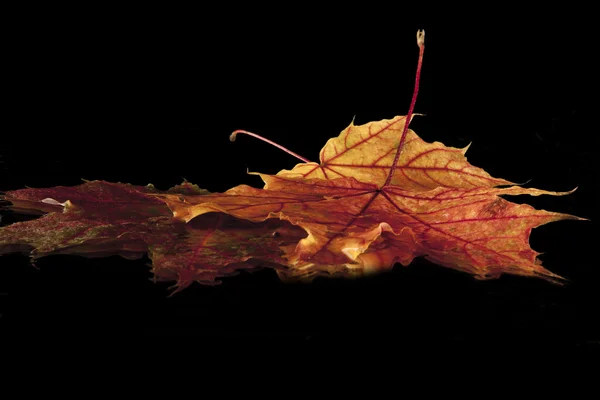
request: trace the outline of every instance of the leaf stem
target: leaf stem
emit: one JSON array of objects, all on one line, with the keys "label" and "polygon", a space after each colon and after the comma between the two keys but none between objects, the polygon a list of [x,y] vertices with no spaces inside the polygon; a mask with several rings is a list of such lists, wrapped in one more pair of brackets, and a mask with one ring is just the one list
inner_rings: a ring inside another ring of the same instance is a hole
[{"label": "leaf stem", "polygon": [[257,138],[274,146],[299,159],[306,163],[310,163],[311,161],[301,156],[282,146],[276,143],[257,134],[243,130],[235,130],[230,136],[230,141],[235,141],[237,134],[245,134]]},{"label": "leaf stem", "polygon": [[391,181],[398,164],[399,158],[404,144],[411,120],[419,89],[420,76],[425,45],[424,47],[425,30],[419,30],[417,33],[417,43],[420,49],[413,94],[409,110],[406,116],[405,123],[396,153],[388,176],[383,186],[388,186]]}]

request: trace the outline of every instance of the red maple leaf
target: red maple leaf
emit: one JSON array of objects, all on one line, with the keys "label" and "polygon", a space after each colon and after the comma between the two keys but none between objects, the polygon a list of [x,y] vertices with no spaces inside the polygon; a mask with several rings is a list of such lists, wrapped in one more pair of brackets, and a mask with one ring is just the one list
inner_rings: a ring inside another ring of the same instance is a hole
[{"label": "red maple leaf", "polygon": [[[420,53],[412,102],[407,115],[358,126],[351,124],[337,137],[329,140],[320,154],[320,163],[315,163],[284,149],[304,161],[290,170],[283,170],[275,175],[258,174],[266,184],[262,190],[241,184],[223,193],[208,193],[187,182],[166,192],[152,188],[93,181],[74,188],[26,189],[8,192],[4,197],[16,211],[49,213],[39,219],[15,224],[0,229],[0,252],[29,251],[33,257],[62,253],[92,256],[116,254],[131,258],[149,253],[157,279],[176,281],[179,290],[195,281],[208,285],[239,270],[268,266],[275,268],[281,278],[309,280],[319,275],[358,276],[390,269],[398,262],[406,266],[416,257],[422,256],[440,265],[470,273],[481,279],[495,278],[504,273],[540,277],[556,282],[563,279],[542,267],[537,253],[528,246],[532,228],[554,221],[580,218],[512,203],[499,196],[514,195],[564,195],[572,192],[553,192],[516,186],[512,182],[492,177],[487,172],[468,163],[463,149],[447,147],[438,142],[428,144],[409,129],[417,94],[424,48],[424,33],[419,32],[417,37]],[[250,132],[235,131],[232,138],[241,133],[261,137]]]}]

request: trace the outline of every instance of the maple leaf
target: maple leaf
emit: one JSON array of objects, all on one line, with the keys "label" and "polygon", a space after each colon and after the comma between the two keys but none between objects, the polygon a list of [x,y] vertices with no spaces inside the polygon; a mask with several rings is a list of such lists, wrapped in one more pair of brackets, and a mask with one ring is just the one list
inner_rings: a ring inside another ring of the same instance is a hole
[{"label": "maple leaf", "polygon": [[[320,153],[320,163],[309,162],[296,165],[292,170],[282,170],[277,175],[287,177],[334,179],[341,177],[353,177],[359,181],[383,185],[390,174],[397,149],[407,120],[406,116],[398,116],[392,119],[373,122],[358,126],[351,123],[338,137],[330,139]],[[424,141],[413,131],[409,129],[396,168],[399,173],[393,175],[390,184],[406,190],[425,191],[438,187],[457,188],[492,187],[500,185],[510,185],[515,183],[502,179],[494,178],[482,169],[468,164],[465,154],[469,146],[462,149],[447,147],[440,142],[428,143]]]},{"label": "maple leaf", "polygon": [[178,291],[194,282],[211,284],[242,269],[251,270],[264,266],[274,268],[282,279],[310,280],[317,276],[358,276],[391,269],[396,262],[408,266],[415,257],[424,257],[438,264],[469,273],[480,279],[496,278],[504,273],[540,277],[555,282],[563,279],[540,265],[537,252],[528,247],[532,228],[554,221],[583,218],[535,209],[527,204],[514,204],[499,196],[528,195],[565,195],[573,192],[554,192],[517,186],[508,181],[492,177],[482,169],[470,165],[464,155],[467,149],[458,149],[424,141],[408,128],[417,96],[424,46],[424,32],[416,34],[420,53],[413,96],[408,115],[358,126],[352,124],[337,137],[329,140],[321,152],[319,165],[251,132],[234,131],[232,141],[240,133],[258,137],[301,159],[303,163],[275,175],[259,174],[265,184],[261,190],[242,184],[223,193],[208,193],[187,182],[164,193],[153,188],[94,181],[72,188],[26,189],[9,192],[3,197],[19,212],[50,212],[37,220],[19,223],[0,229],[0,252],[31,250],[33,257],[59,253],[81,254],[91,256],[118,254],[131,258],[149,254],[156,280],[175,280]]},{"label": "maple leaf", "polygon": [[186,222],[206,213],[226,213],[237,218],[260,222],[270,219],[284,220],[305,230],[309,234],[292,249],[287,247],[285,257],[296,277],[302,276],[303,272],[326,271],[331,274],[357,275],[389,269],[397,262],[408,265],[414,257],[423,256],[436,263],[459,270],[469,272],[482,279],[497,277],[502,273],[560,279],[560,277],[543,268],[536,259],[538,253],[529,248],[528,239],[532,228],[553,221],[579,218],[565,214],[536,210],[532,206],[510,203],[498,195],[564,195],[572,192],[555,192],[517,187],[503,188],[450,189],[441,187],[425,192],[407,191],[391,185],[380,188],[376,185],[359,182],[353,178],[341,178],[332,180],[310,179],[299,179],[259,174],[266,184],[262,190],[243,185],[233,188],[224,193],[201,196],[188,196],[160,195],[169,206],[176,218]]}]

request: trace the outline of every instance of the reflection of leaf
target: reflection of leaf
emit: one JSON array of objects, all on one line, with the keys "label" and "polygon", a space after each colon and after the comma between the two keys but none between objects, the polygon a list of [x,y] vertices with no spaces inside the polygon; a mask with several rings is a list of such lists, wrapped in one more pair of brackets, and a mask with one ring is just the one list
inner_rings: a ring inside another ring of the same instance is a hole
[{"label": "reflection of leaf", "polygon": [[[151,186],[141,187],[97,181],[92,181],[76,187],[60,187],[45,189],[24,189],[7,193],[4,198],[16,205],[23,212],[48,211],[49,213],[36,220],[12,224],[0,230],[0,254],[16,251],[30,251],[33,258],[54,254],[75,254],[94,257],[116,254],[132,259],[139,258],[148,253],[153,261],[153,270],[158,280],[176,280],[180,289],[195,281],[213,285],[217,278],[230,275],[241,269],[254,269],[258,267],[257,259],[278,266],[282,264],[280,247],[295,243],[307,234],[302,230],[282,221],[271,221],[261,224],[236,219],[223,214],[209,214],[186,224],[174,218],[163,201],[156,196],[159,192]],[[175,196],[208,193],[189,183],[184,183],[165,192]]]},{"label": "reflection of leaf", "polygon": [[173,220],[173,232],[160,241],[155,241],[150,245],[149,254],[153,262],[153,271],[160,280],[175,280],[179,289],[183,289],[195,281],[205,284],[214,284],[218,278],[235,274],[242,269],[249,270],[264,265],[272,266],[283,274],[283,247],[292,245],[305,236],[305,232],[282,221],[271,220],[264,223],[257,223],[236,219],[224,214],[211,213],[195,219],[187,224]]},{"label": "reflection of leaf", "polygon": [[0,229],[0,253],[9,246],[30,246],[33,250],[32,256],[38,257],[49,254],[70,253],[97,255],[116,253],[124,255],[141,256],[146,250],[141,243],[141,238],[150,232],[155,233],[151,228],[170,218],[168,210],[155,198],[146,194],[156,191],[149,187],[143,187],[94,181],[75,187],[58,187],[46,189],[25,189],[9,192],[4,196],[19,212],[51,212],[36,220],[18,223]]},{"label": "reflection of leaf", "polygon": [[18,212],[47,214],[36,220],[14,224],[0,229],[0,253],[27,251],[34,257],[60,253],[93,256],[116,254],[132,258],[148,253],[153,262],[153,271],[157,279],[176,281],[178,291],[194,282],[213,284],[221,277],[262,266],[274,268],[282,279],[308,280],[320,275],[357,276],[390,269],[398,262],[406,266],[416,257],[422,256],[440,265],[470,273],[479,279],[495,278],[504,273],[540,277],[557,282],[562,278],[543,268],[528,243],[532,228],[554,221],[580,218],[512,203],[499,196],[524,195],[563,195],[571,192],[552,192],[515,186],[509,181],[492,177],[483,170],[469,164],[464,155],[466,150],[423,141],[404,123],[411,120],[418,86],[423,49],[423,35],[419,32],[417,39],[421,50],[417,72],[417,83],[408,115],[358,126],[352,124],[337,137],[329,140],[321,152],[319,164],[308,161],[274,175],[259,174],[265,183],[262,189],[241,185],[222,193],[210,193],[186,182],[163,193],[150,186],[143,187],[94,181],[73,188],[25,189],[9,192],[3,197]]}]

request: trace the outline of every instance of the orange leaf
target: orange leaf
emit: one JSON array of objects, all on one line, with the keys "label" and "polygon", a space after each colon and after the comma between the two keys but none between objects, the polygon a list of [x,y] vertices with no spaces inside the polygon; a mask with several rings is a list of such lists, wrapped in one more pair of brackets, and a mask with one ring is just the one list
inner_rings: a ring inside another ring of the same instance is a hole
[{"label": "orange leaf", "polygon": [[[341,178],[333,180],[307,179],[296,179],[260,174],[266,184],[264,190],[242,185],[223,193],[203,196],[162,196],[177,218],[187,222],[208,212],[226,213],[237,218],[260,222],[270,219],[284,220],[305,230],[307,234],[294,249],[286,254],[288,265],[297,277],[304,271],[323,271],[354,275],[391,268],[398,261],[406,265],[416,256],[423,256],[441,265],[471,273],[480,278],[498,277],[502,273],[531,276],[535,275],[553,279],[561,278],[541,267],[536,252],[528,248],[530,229],[543,224],[564,219],[580,219],[569,215],[536,210],[530,206],[510,203],[498,195],[564,195],[572,192],[553,192],[518,187],[504,188],[449,189],[441,187],[425,192],[406,191],[395,186],[387,186],[380,190],[375,185],[362,183],[352,178]],[[377,239],[377,246],[370,248]]]},{"label": "orange leaf", "polygon": [[542,267],[537,253],[528,246],[532,228],[554,221],[580,218],[512,203],[499,196],[526,195],[565,195],[572,192],[553,192],[516,186],[500,188],[514,183],[493,177],[482,169],[470,165],[464,155],[467,149],[449,148],[438,142],[427,143],[406,126],[412,117],[417,93],[424,47],[424,32],[418,32],[417,37],[420,53],[413,98],[407,115],[358,126],[351,124],[338,137],[329,140],[320,154],[320,164],[310,162],[288,150],[276,145],[305,162],[275,175],[258,174],[265,183],[263,190],[242,185],[221,193],[208,193],[187,182],[166,192],[152,188],[102,182],[88,182],[75,188],[25,189],[7,193],[5,197],[18,212],[50,212],[38,220],[15,224],[0,229],[0,252],[31,250],[34,256],[62,253],[89,255],[120,254],[127,257],[138,257],[147,252],[153,260],[153,270],[157,279],[175,280],[178,291],[193,283],[212,284],[238,270],[266,266],[276,269],[281,278],[309,280],[320,275],[357,276],[390,269],[398,262],[404,265],[421,256],[441,265],[469,273],[480,279],[496,278],[502,274],[536,276],[558,283],[562,278]]},{"label": "orange leaf", "polygon": [[[277,175],[285,177],[328,179],[336,179],[342,177],[353,177],[358,180],[382,186],[389,174],[406,120],[406,116],[398,116],[392,119],[373,122],[357,126],[352,123],[337,137],[330,139],[320,152],[320,164],[311,162],[298,164],[291,170],[282,170]],[[424,191],[439,187],[471,189],[477,187],[490,187],[515,184],[506,180],[491,177],[487,172],[468,163],[465,154],[469,146],[462,149],[444,146],[441,142],[428,143],[419,138],[413,130],[409,130],[400,156],[396,174],[392,177],[391,184],[405,190]]]}]

